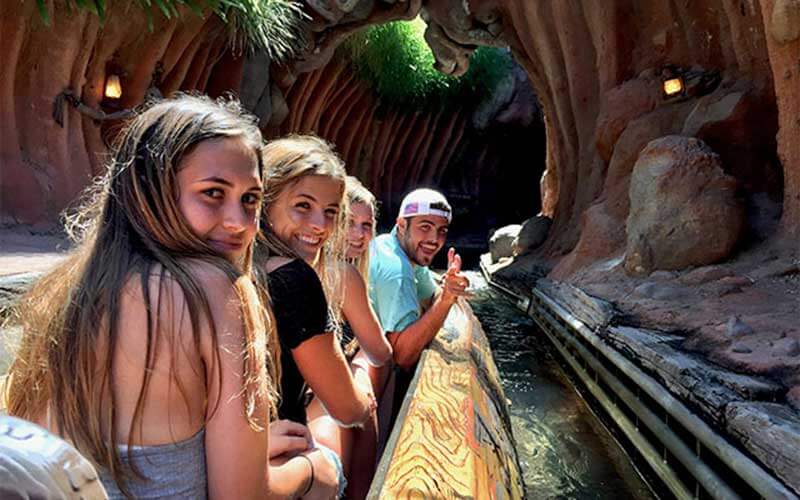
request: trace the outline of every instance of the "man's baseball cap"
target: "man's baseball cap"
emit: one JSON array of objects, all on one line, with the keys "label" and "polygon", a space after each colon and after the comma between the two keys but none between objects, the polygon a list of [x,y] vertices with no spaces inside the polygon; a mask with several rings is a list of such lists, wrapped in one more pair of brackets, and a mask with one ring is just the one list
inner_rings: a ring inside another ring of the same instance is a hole
[{"label": "man's baseball cap", "polygon": [[412,217],[422,215],[432,215],[445,217],[449,223],[452,219],[452,209],[444,195],[434,190],[426,188],[421,188],[413,191],[406,195],[401,204],[399,213],[399,217]]}]

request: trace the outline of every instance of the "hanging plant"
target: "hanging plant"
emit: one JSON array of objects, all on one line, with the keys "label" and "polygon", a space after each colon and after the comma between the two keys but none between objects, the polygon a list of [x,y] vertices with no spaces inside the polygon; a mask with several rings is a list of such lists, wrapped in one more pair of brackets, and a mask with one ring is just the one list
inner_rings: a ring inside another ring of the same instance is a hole
[{"label": "hanging plant", "polygon": [[418,108],[428,108],[453,105],[490,94],[501,80],[510,73],[512,66],[511,54],[506,49],[479,47],[472,55],[468,70],[462,77],[451,77],[434,69],[435,58],[424,39],[425,24],[419,17],[412,21],[398,21],[369,27],[351,36],[340,48],[340,56],[349,60],[360,77],[369,83],[378,96],[386,103],[399,106],[412,106]]},{"label": "hanging plant", "polygon": [[[174,19],[180,16],[180,7],[186,7],[199,16],[204,16],[207,12],[218,16],[230,27],[230,42],[235,49],[264,49],[274,60],[284,60],[300,52],[304,45],[303,24],[307,19],[299,2],[292,0],[135,0],[135,3],[147,14],[149,30],[153,30],[154,15],[161,15],[168,19]],[[108,0],[55,0],[63,1],[70,10],[74,9],[88,11],[99,17],[102,23],[105,20]],[[50,26],[51,20],[46,0],[36,0],[40,15],[45,25]]]}]

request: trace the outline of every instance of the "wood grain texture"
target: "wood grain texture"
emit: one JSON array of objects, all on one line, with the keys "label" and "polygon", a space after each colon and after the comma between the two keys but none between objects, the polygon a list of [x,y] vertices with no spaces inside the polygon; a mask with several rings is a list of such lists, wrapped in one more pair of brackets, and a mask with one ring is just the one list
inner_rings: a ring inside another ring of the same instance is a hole
[{"label": "wood grain texture", "polygon": [[488,343],[479,323],[466,303],[461,303],[451,311],[444,326],[431,346],[422,357],[368,497],[372,499],[415,498],[523,498],[523,486],[504,395]]}]

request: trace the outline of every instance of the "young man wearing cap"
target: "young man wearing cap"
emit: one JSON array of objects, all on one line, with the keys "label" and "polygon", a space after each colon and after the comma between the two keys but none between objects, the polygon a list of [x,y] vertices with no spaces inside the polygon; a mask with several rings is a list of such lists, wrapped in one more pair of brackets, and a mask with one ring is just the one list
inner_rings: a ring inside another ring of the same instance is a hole
[{"label": "young man wearing cap", "polygon": [[444,196],[439,192],[429,189],[418,189],[408,194],[402,202],[396,224],[391,233],[377,236],[370,247],[369,286],[370,299],[389,341],[393,347],[395,364],[408,373],[416,364],[421,354],[442,326],[449,311],[458,298],[465,295],[469,282],[461,272],[461,260],[452,247],[448,253],[448,268],[439,286],[428,267],[435,256],[444,246],[449,224],[452,218],[452,209]]}]

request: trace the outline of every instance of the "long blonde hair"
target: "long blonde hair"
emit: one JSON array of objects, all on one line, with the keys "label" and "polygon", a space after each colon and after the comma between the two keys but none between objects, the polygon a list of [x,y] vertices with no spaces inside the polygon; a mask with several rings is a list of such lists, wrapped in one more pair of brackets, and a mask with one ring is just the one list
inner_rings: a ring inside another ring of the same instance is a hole
[{"label": "long blonde hair", "polygon": [[342,274],[339,263],[343,260],[346,247],[346,230],[348,205],[344,190],[346,173],[343,162],[336,154],[331,145],[322,139],[311,135],[292,135],[269,142],[262,150],[262,159],[265,171],[263,220],[261,236],[264,244],[256,246],[256,261],[262,263],[272,256],[279,256],[301,258],[272,231],[267,215],[269,205],[274,202],[285,189],[307,176],[325,176],[342,183],[342,194],[331,234],[323,246],[321,254],[315,265],[315,269],[323,286],[333,327],[337,329],[341,322],[341,312],[343,297],[341,293]]},{"label": "long blonde hair", "polygon": [[[118,136],[105,175],[88,192],[84,205],[68,223],[77,245],[69,257],[34,285],[15,311],[24,333],[10,373],[7,395],[8,413],[28,419],[38,419],[49,411],[59,433],[71,440],[81,452],[108,469],[124,493],[128,473],[141,476],[136,468],[124,469],[115,440],[118,433],[115,417],[114,350],[122,331],[118,324],[122,289],[132,278],[140,281],[148,317],[146,364],[127,441],[130,450],[134,428],[140,428],[160,332],[158,317],[167,293],[162,293],[168,281],[179,285],[184,295],[198,357],[203,319],[210,325],[214,359],[209,369],[221,380],[219,342],[206,294],[190,269],[190,259],[203,261],[225,272],[240,297],[245,334],[244,361],[243,409],[253,429],[265,429],[269,422],[260,422],[254,415],[257,404],[276,404],[277,346],[266,299],[253,292],[251,275],[253,243],[249,245],[240,267],[221,257],[190,229],[177,204],[177,172],[183,158],[202,141],[237,136],[258,154],[263,140],[254,118],[245,115],[237,103],[183,95],[154,104],[136,116]],[[188,405],[189,395],[185,392],[171,362],[170,374]],[[158,278],[158,298],[152,296],[149,283]],[[172,336],[173,352],[178,341]]]},{"label": "long blonde hair", "polygon": [[[375,227],[377,216],[377,202],[375,197],[355,176],[347,176],[346,181],[346,190],[348,201],[351,208],[354,204],[362,203],[371,207],[373,215],[373,221],[372,236],[375,237]],[[368,283],[369,265],[369,248],[363,254],[354,259],[348,259],[358,270],[364,281]]]}]

